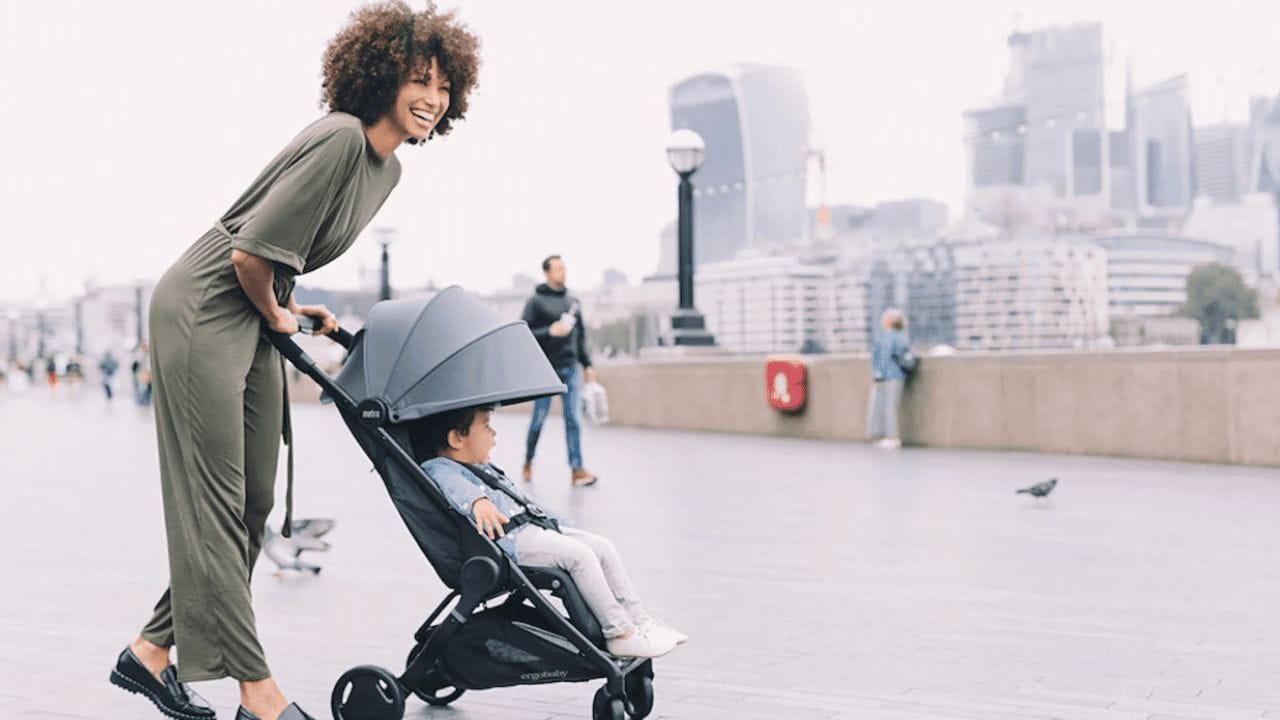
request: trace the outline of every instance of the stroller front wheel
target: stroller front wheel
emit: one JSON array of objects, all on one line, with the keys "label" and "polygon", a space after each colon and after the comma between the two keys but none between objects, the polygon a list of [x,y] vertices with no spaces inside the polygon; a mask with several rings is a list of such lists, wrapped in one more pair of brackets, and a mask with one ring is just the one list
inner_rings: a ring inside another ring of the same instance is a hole
[{"label": "stroller front wheel", "polygon": [[402,720],[405,708],[405,694],[396,677],[381,667],[366,665],[353,668],[344,673],[335,684],[331,698],[331,710],[335,720]]},{"label": "stroller front wheel", "polygon": [[[465,689],[455,687],[438,669],[432,669],[426,673],[421,681],[416,686],[408,688],[416,697],[432,706],[446,706],[455,701],[464,694]],[[416,644],[410,652],[406,661],[406,667],[414,661],[423,648],[423,644]]]},{"label": "stroller front wheel", "polygon": [[593,720],[626,720],[625,704],[622,698],[608,696],[607,689],[603,687],[598,690],[593,699],[592,716]]},{"label": "stroller front wheel", "polygon": [[652,680],[648,677],[638,673],[633,673],[626,676],[626,686],[627,700],[631,706],[631,720],[644,720],[652,711],[654,700],[654,691]]}]

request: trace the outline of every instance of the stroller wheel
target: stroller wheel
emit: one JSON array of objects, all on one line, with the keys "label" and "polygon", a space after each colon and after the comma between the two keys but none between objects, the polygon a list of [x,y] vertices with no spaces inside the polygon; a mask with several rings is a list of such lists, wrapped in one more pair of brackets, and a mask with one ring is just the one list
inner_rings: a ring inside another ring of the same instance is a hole
[{"label": "stroller wheel", "polygon": [[626,720],[625,703],[621,698],[611,697],[607,694],[606,688],[601,687],[595,695],[593,701],[592,716],[593,720]]},{"label": "stroller wheel", "polygon": [[652,681],[649,677],[636,673],[626,675],[625,682],[627,700],[631,707],[631,720],[642,720],[650,714],[653,708],[654,698],[654,690]]},{"label": "stroller wheel", "polygon": [[331,710],[335,720],[403,720],[405,705],[405,695],[396,677],[386,670],[376,666],[366,665],[353,668],[344,673],[335,684],[331,698]]},{"label": "stroller wheel", "polygon": [[[446,706],[455,701],[464,694],[465,689],[455,687],[438,669],[432,669],[426,673],[417,686],[408,688],[416,697],[432,706]],[[406,665],[411,664],[423,648],[423,644],[416,644],[410,652],[406,661]]]}]

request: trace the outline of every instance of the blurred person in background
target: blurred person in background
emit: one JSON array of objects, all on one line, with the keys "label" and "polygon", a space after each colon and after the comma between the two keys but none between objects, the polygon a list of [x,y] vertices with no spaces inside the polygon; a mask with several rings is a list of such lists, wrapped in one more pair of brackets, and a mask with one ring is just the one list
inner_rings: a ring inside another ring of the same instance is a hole
[{"label": "blurred person in background", "polygon": [[871,362],[872,383],[869,396],[867,430],[868,439],[876,442],[876,446],[887,449],[896,449],[901,447],[898,422],[898,415],[904,383],[915,368],[916,361],[909,348],[909,341],[905,330],[907,323],[905,315],[899,310],[891,309],[882,314],[880,328],[872,347]]},{"label": "blurred person in background", "polygon": [[131,370],[135,401],[141,407],[147,407],[151,404],[152,388],[152,377],[148,341],[143,341],[135,352],[133,361],[131,365]]},{"label": "blurred person in background", "polygon": [[98,367],[101,374],[101,380],[106,399],[109,401],[113,399],[113,385],[115,374],[119,367],[119,364],[111,351],[107,350],[100,361]]},{"label": "blurred person in background", "polygon": [[46,381],[49,388],[51,397],[56,397],[56,393],[59,382],[59,375],[57,361],[51,356],[46,359],[45,366]]},{"label": "blurred person in background", "polygon": [[77,354],[71,354],[66,362],[64,376],[68,395],[72,397],[78,397],[83,382],[84,376],[83,368],[80,356]]},{"label": "blurred person in background", "polygon": [[[583,467],[579,413],[583,373],[588,383],[595,381],[596,375],[588,351],[580,304],[567,290],[565,283],[566,274],[563,259],[558,255],[551,255],[542,262],[546,282],[538,286],[524,308],[523,317],[560,379],[567,387],[567,392],[561,397],[571,484],[575,486],[587,486],[596,482],[598,478]],[[534,401],[530,424],[527,435],[525,460],[522,470],[522,479],[532,481],[532,464],[542,428],[550,409],[551,397],[545,397]],[[579,364],[586,370],[579,372]]]}]

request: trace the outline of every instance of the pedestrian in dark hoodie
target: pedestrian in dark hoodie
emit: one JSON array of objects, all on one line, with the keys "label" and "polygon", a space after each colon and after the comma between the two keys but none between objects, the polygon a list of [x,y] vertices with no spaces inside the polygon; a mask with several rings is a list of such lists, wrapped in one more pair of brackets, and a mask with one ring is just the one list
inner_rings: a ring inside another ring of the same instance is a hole
[{"label": "pedestrian in dark hoodie", "polygon": [[[580,304],[566,289],[564,263],[559,255],[551,255],[541,263],[547,281],[539,286],[524,308],[523,316],[550,362],[568,389],[562,400],[568,457],[573,486],[592,485],[598,478],[583,467],[580,438],[579,410],[581,382],[584,374],[587,382],[595,382],[595,373],[587,350],[585,333]],[[521,477],[527,481],[532,479],[532,462],[543,425],[550,409],[551,398],[543,398],[535,401],[526,444],[526,455]],[[579,373],[579,364],[585,369]]]}]

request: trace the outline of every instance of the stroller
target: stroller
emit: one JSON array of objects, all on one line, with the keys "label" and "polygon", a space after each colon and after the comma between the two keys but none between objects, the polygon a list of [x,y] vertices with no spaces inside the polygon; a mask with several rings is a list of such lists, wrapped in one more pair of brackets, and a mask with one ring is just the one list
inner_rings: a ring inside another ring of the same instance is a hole
[{"label": "stroller", "polygon": [[267,332],[272,342],[290,362],[321,386],[378,472],[411,535],[450,592],[415,632],[404,670],[400,675],[370,664],[351,668],[336,681],[330,701],[334,720],[402,720],[410,693],[433,707],[451,704],[469,690],[528,684],[606,680],[593,697],[592,720],[639,720],[651,713],[654,695],[651,659],[618,659],[606,653],[602,629],[567,573],[557,568],[516,566],[495,543],[477,532],[470,519],[455,510],[413,456],[407,426],[415,420],[452,409],[483,404],[512,404],[562,393],[566,390],[523,321],[506,322],[458,287],[447,288],[432,298],[385,301],[372,307],[366,326],[354,336],[341,328],[328,336],[350,351],[338,375],[330,377],[287,335]]}]

